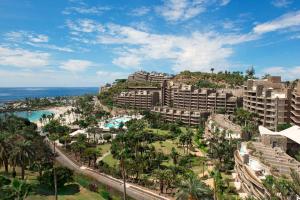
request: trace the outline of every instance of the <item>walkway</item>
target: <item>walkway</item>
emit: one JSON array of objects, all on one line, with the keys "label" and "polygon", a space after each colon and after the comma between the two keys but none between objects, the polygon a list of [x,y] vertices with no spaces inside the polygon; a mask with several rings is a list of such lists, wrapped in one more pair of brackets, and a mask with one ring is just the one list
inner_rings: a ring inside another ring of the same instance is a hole
[{"label": "walkway", "polygon": [[[120,180],[105,174],[97,172],[96,170],[91,169],[84,166],[80,166],[76,164],[70,159],[62,152],[58,149],[56,148],[57,155],[56,160],[61,164],[75,171],[75,172],[83,174],[92,178],[98,181],[103,184],[108,186],[122,193],[123,193],[123,184],[122,180]],[[170,200],[170,198],[167,198],[159,195],[147,189],[134,184],[126,183],[127,193],[128,196],[135,199],[140,200]]]}]

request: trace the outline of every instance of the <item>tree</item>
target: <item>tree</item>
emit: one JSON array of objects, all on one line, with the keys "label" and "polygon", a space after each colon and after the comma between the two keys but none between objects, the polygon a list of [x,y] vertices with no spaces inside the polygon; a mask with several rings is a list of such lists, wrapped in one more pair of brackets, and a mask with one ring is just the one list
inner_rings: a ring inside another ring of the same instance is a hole
[{"label": "tree", "polygon": [[192,174],[188,174],[190,175],[187,175],[186,179],[183,179],[178,186],[179,190],[176,196],[177,196],[176,200],[208,200],[213,199],[212,197],[212,193],[208,186],[197,178],[196,175]]},{"label": "tree", "polygon": [[213,73],[215,69],[213,68],[210,69],[210,70],[212,74],[213,74]]},{"label": "tree", "polygon": [[126,167],[126,160],[129,156],[129,154],[130,150],[128,137],[124,133],[117,135],[117,136],[112,143],[111,150],[111,152],[114,158],[118,159],[120,161],[121,175],[122,173],[123,183],[123,190],[124,188],[123,199],[125,200],[127,199],[126,190]]},{"label": "tree", "polygon": [[101,156],[101,153],[99,149],[97,148],[92,147],[85,149],[84,154],[84,155],[88,160],[88,165],[90,168],[91,162],[92,161],[93,161],[93,165],[94,167],[96,166],[96,162],[98,157]]},{"label": "tree", "polygon": [[[31,188],[29,184],[25,181],[20,180],[15,178],[11,182],[9,179],[7,179],[5,184],[0,188],[0,192],[1,198],[5,199],[24,200],[26,199]],[[9,180],[9,182],[7,181]]]},{"label": "tree", "polygon": [[43,184],[44,184],[50,188],[53,188],[54,186],[53,180],[54,178],[54,169],[56,170],[57,182],[57,187],[59,188],[63,187],[66,183],[74,181],[73,180],[73,171],[66,167],[53,167],[52,169],[45,171],[43,175],[39,178],[39,181]]},{"label": "tree", "polygon": [[178,153],[174,147],[173,146],[171,152],[170,156],[173,160],[174,165],[177,165],[178,158],[179,154]]},{"label": "tree", "polygon": [[164,191],[165,186],[168,179],[171,175],[172,174],[171,170],[169,170],[155,169],[153,173],[155,177],[158,181],[159,183],[160,193],[163,193]]}]

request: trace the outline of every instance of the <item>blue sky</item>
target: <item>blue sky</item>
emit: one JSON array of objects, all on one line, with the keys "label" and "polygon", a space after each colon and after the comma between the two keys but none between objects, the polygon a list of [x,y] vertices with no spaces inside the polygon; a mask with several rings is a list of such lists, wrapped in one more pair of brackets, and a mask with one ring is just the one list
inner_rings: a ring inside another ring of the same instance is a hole
[{"label": "blue sky", "polygon": [[124,77],[136,70],[159,71],[171,73],[176,73],[183,70],[200,71],[208,71],[213,66],[217,71],[224,70],[232,70],[245,71],[248,67],[253,65],[258,76],[266,73],[281,75],[287,80],[299,78],[300,74],[300,0],[294,0],[148,0],[32,0],[0,0],[0,87],[29,86],[97,86],[115,79]]}]

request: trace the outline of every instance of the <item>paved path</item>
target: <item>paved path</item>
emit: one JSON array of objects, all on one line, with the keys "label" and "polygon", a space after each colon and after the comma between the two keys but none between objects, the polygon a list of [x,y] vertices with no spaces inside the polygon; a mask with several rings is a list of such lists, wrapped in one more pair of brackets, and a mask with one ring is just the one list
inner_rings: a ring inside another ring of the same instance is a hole
[{"label": "paved path", "polygon": [[96,161],[97,163],[102,160],[105,159],[103,158],[107,156],[112,152],[109,151],[107,152],[100,157],[96,159],[98,160]]},{"label": "paved path", "polygon": [[[79,173],[83,174],[92,178],[98,181],[103,184],[108,186],[118,191],[123,192],[123,184],[121,180],[115,178],[105,174],[101,173],[98,172],[94,170],[83,166],[79,166],[76,164],[71,160],[62,152],[58,149],[56,148],[57,155],[56,160],[61,164]],[[159,195],[151,191],[141,187],[134,184],[132,184],[126,183],[127,193],[128,196],[137,200],[170,200],[170,198],[167,198]]]}]

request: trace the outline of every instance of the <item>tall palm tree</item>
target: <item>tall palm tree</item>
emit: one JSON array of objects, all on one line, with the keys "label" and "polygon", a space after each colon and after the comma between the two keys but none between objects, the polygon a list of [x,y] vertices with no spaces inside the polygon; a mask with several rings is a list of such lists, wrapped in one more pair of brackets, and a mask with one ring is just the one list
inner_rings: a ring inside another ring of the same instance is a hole
[{"label": "tall palm tree", "polygon": [[212,196],[212,192],[206,184],[201,181],[195,176],[197,175],[188,175],[187,179],[182,180],[179,185],[179,191],[177,194],[176,199],[179,200],[209,200],[213,199]]},{"label": "tall palm tree", "polygon": [[0,135],[0,166],[4,164],[5,172],[8,173],[9,155],[9,150],[10,146],[8,141],[7,139],[9,135],[7,132],[1,132]]},{"label": "tall palm tree", "polygon": [[13,147],[12,150],[11,154],[12,164],[13,162],[14,166],[19,165],[21,168],[21,177],[23,181],[25,177],[25,171],[26,167],[33,159],[34,155],[34,151],[32,148],[32,142],[24,139],[23,137],[17,137],[16,139],[17,141]]}]

